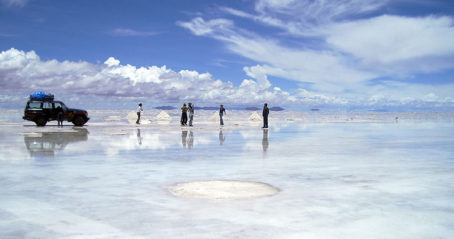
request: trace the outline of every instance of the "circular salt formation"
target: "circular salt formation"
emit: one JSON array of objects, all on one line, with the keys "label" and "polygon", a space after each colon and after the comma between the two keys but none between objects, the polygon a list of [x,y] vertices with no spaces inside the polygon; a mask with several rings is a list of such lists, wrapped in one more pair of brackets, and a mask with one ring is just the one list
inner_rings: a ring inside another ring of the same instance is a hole
[{"label": "circular salt formation", "polygon": [[183,183],[170,187],[169,186],[169,191],[174,195],[178,197],[191,198],[223,199],[246,199],[271,196],[277,194],[280,190],[266,183],[238,181],[198,181],[196,182]]}]

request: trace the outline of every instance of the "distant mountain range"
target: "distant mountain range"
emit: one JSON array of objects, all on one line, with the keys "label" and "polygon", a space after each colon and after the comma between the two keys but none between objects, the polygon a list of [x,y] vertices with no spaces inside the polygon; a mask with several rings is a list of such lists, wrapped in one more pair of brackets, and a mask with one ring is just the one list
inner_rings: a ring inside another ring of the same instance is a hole
[{"label": "distant mountain range", "polygon": [[286,110],[284,108],[277,106],[276,107],[272,107],[268,109],[271,111],[281,111]]},{"label": "distant mountain range", "polygon": [[218,107],[200,107],[196,106],[195,109],[196,110],[217,110],[220,108]]},{"label": "distant mountain range", "polygon": [[170,106],[157,106],[159,107],[154,107],[155,109],[166,110],[172,110],[176,109],[176,107]]},{"label": "distant mountain range", "polygon": [[[271,111],[281,111],[285,110],[284,108],[277,106],[276,107],[272,107],[268,109]],[[255,111],[262,110],[262,108],[254,107],[247,107],[245,108],[244,109],[244,110]]]},{"label": "distant mountain range", "polygon": [[[154,109],[167,110],[173,110],[177,109],[177,107],[171,106],[158,106],[153,108],[156,108]],[[197,106],[196,105],[195,110],[217,110],[220,108],[218,107],[201,107]]]},{"label": "distant mountain range", "polygon": [[[239,110],[243,110],[254,111],[262,110],[262,108],[254,107],[244,107],[246,108],[238,107],[233,107],[229,109]],[[220,107],[215,107],[207,106],[203,107],[197,106],[196,105],[195,110],[218,110],[219,108]],[[158,106],[153,108],[156,108],[154,109],[167,110],[173,110],[177,109],[177,107],[171,106]],[[270,111],[281,111],[285,110],[284,108],[277,106],[269,108]]]}]

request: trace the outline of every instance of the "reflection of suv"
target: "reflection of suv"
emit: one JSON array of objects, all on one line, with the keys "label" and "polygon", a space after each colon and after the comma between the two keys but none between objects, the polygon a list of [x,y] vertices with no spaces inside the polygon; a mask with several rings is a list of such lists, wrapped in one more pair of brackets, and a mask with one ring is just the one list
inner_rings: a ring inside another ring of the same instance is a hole
[{"label": "reflection of suv", "polygon": [[74,127],[72,131],[54,132],[46,132],[36,133],[28,135],[24,135],[24,141],[27,149],[30,153],[32,157],[33,156],[54,157],[55,152],[64,150],[66,146],[71,143],[78,142],[87,141],[89,132],[86,128]]},{"label": "reflection of suv", "polygon": [[84,110],[68,108],[64,103],[60,101],[46,100],[29,100],[26,105],[23,118],[25,120],[33,121],[39,126],[45,126],[48,121],[57,120],[58,116],[58,112],[57,108],[61,107],[63,111],[63,120],[70,122],[77,126],[82,126],[89,120],[88,116],[87,111]]}]

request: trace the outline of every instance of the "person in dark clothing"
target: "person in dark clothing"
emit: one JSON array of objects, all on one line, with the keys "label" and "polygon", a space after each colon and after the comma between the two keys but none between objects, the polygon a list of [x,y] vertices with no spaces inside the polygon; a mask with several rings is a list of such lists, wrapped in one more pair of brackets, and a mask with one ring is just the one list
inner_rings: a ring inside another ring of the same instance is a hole
[{"label": "person in dark clothing", "polygon": [[220,124],[221,126],[224,125],[223,119],[223,115],[226,114],[225,107],[224,109],[223,105],[220,105],[219,115],[220,117]]},{"label": "person in dark clothing", "polygon": [[187,124],[188,117],[187,116],[187,111],[188,109],[185,103],[184,104],[182,108],[181,107],[182,113],[181,118],[181,122],[180,122],[182,126],[186,126]]},{"label": "person in dark clothing", "polygon": [[266,102],[264,105],[262,114],[263,118],[264,124],[262,128],[268,128],[268,120],[269,110]]},{"label": "person in dark clothing", "polygon": [[137,114],[138,118],[137,119],[136,124],[140,124],[140,119],[141,115],[143,112],[142,103],[139,103],[137,110]]},{"label": "person in dark clothing", "polygon": [[63,126],[63,110],[61,106],[58,106],[56,110],[57,110],[57,114],[58,126]]}]

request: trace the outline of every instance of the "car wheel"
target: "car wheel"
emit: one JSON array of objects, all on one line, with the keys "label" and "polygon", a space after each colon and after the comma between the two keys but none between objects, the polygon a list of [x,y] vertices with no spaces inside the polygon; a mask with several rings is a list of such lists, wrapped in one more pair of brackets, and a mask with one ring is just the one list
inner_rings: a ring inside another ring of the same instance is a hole
[{"label": "car wheel", "polygon": [[73,124],[76,126],[83,126],[85,124],[86,120],[85,121],[84,117],[80,116],[76,116],[73,121]]},{"label": "car wheel", "polygon": [[44,117],[38,117],[35,121],[36,125],[39,126],[45,126],[47,122],[47,119]]}]

